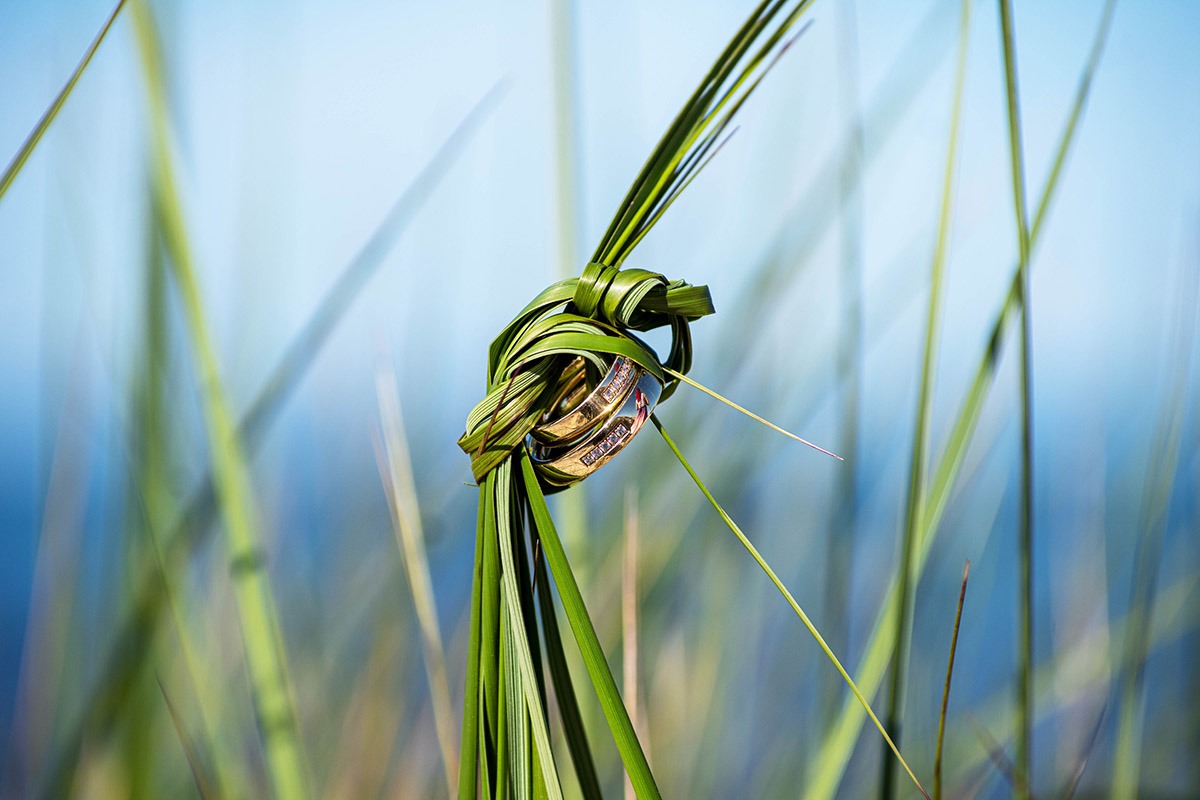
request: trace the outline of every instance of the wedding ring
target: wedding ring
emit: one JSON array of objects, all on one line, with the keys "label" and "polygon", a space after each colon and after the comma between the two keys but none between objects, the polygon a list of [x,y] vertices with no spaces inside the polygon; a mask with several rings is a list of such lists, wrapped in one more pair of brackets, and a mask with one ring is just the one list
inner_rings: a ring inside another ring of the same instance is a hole
[{"label": "wedding ring", "polygon": [[593,432],[580,442],[572,442],[562,446],[549,445],[531,438],[529,444],[531,457],[536,469],[546,483],[555,487],[565,487],[591,474],[609,461],[630,442],[649,417],[662,392],[662,384],[651,374],[632,364],[631,391],[627,382],[623,401],[617,409],[606,417]]},{"label": "wedding ring", "polygon": [[622,356],[617,356],[603,379],[587,394],[587,362],[582,358],[575,358],[565,370],[547,416],[532,432],[533,437],[543,443],[551,445],[564,445],[587,434],[619,408],[643,371],[634,361]]}]

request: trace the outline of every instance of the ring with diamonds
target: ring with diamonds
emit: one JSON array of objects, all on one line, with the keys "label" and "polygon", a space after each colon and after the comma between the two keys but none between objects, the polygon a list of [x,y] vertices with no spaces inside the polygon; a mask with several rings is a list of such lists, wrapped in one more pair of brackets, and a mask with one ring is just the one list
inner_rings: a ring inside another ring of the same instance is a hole
[{"label": "ring with diamonds", "polygon": [[535,468],[546,483],[555,487],[566,487],[593,473],[610,460],[629,442],[645,423],[662,393],[662,384],[651,374],[629,361],[632,370],[621,405],[581,442],[574,442],[558,447],[530,438],[530,454]]},{"label": "ring with diamonds", "polygon": [[550,445],[563,445],[586,435],[619,408],[643,371],[634,361],[619,355],[614,360],[606,375],[586,396],[588,364],[581,358],[574,359],[564,372],[558,392],[545,419],[532,432],[533,437],[540,442]]}]

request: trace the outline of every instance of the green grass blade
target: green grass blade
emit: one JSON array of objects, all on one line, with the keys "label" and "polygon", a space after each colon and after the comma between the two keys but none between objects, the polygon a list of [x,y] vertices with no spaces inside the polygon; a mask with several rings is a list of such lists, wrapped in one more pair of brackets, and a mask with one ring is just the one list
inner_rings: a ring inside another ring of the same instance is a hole
[{"label": "green grass blade", "polygon": [[720,401],[769,428],[813,449],[830,456],[840,461],[845,459],[840,456],[788,431],[701,384],[682,373],[665,367],[664,371],[669,375],[687,384]]},{"label": "green grass blade", "polygon": [[[916,588],[912,567],[924,511],[934,381],[945,267],[948,253],[968,59],[971,13],[971,0],[963,0],[958,40],[958,51],[950,118],[950,127],[945,157],[939,222],[932,261],[923,353],[909,467],[909,478],[898,581],[899,608],[895,619],[897,644],[892,653],[890,686],[887,715],[888,727],[900,742],[912,629],[912,603]],[[881,798],[892,798],[895,783],[893,759],[883,758],[881,762]]]},{"label": "green grass blade", "polygon": [[925,797],[929,797],[882,724],[872,710],[868,701],[827,644],[818,630],[773,570],[746,536],[709,491],[677,446],[667,433],[656,415],[652,414],[651,419],[667,444],[699,489],[740,542],[788,603],[849,687],[884,739],[913,782]]},{"label": "green grass blade", "polygon": [[[237,429],[247,455],[255,452],[262,437],[318,355],[328,337],[404,230],[492,111],[505,90],[500,83],[485,95],[447,138],[387,214],[366,245],[346,267],[288,348],[239,422]],[[88,691],[80,712],[72,723],[47,772],[50,777],[49,794],[57,796],[67,790],[74,761],[88,731],[106,732],[113,724],[120,702],[145,665],[139,654],[147,652],[147,643],[157,629],[164,602],[161,585],[155,570],[145,570],[137,579],[132,611],[120,625],[107,650],[99,676]],[[200,543],[210,531],[216,508],[213,473],[206,473],[165,535],[165,553],[172,568],[176,568],[178,559]]]},{"label": "green grass blade", "polygon": [[148,6],[138,1],[133,10],[143,68],[147,80],[152,130],[153,166],[156,206],[181,302],[194,359],[219,506],[222,512],[233,583],[242,629],[245,654],[274,796],[283,800],[308,796],[306,769],[279,622],[263,560],[262,547],[256,526],[249,474],[228,401],[222,389],[216,357],[203,306],[175,177],[170,145],[165,92],[162,82],[157,34]]},{"label": "green grass blade", "polygon": [[[545,780],[544,784],[551,800],[561,800],[562,792],[551,750],[543,703],[538,688],[539,683],[533,662],[530,641],[532,631],[527,630],[520,592],[531,590],[529,582],[518,582],[518,572],[513,553],[513,536],[521,533],[511,524],[514,518],[512,504],[512,471],[511,460],[505,460],[494,472],[493,484],[501,565],[502,599],[505,621],[510,629],[509,641],[513,651],[510,655],[515,663],[509,672],[519,677],[518,686],[509,685],[509,690],[520,688],[526,711],[515,716],[523,724],[527,716],[531,725],[535,749]],[[526,760],[509,758],[510,763],[524,764]]]},{"label": "green grass blade", "polygon": [[124,7],[127,0],[119,0],[88,47],[69,78],[35,125],[9,163],[0,177],[0,200],[2,200],[10,186],[56,117]]},{"label": "green grass blade", "polygon": [[563,648],[558,626],[557,615],[546,570],[538,570],[536,595],[540,608],[548,664],[565,736],[582,794],[585,800],[602,800],[602,795],[584,724]]},{"label": "green grass blade", "polygon": [[482,683],[480,670],[482,618],[484,519],[486,504],[481,502],[478,506],[475,551],[469,625],[463,713],[457,795],[459,800],[471,800],[476,797],[479,776],[478,765],[481,753],[480,740],[483,730],[480,717],[482,712]]},{"label": "green grass blade", "polygon": [[969,574],[970,564],[969,559],[965,565],[952,633],[939,717],[937,740],[935,750],[933,774],[933,800],[942,800],[942,760],[948,703],[958,638]]},{"label": "green grass blade", "polygon": [[[963,463],[999,360],[1008,323],[1017,303],[1017,278],[1015,274],[999,310],[970,387],[954,418],[950,434],[932,479],[919,541],[915,574],[919,577]],[[1074,141],[1111,28],[1115,0],[1110,0],[1099,23],[1089,58],[1083,69],[1067,122],[1059,139],[1052,167],[1041,196],[1030,237],[1031,249],[1036,245],[1060,181],[1063,169]],[[821,745],[802,796],[816,798],[831,798],[844,774],[865,717],[854,701],[844,703],[833,728]],[[857,674],[858,684],[870,695],[878,690],[892,648],[897,600],[894,586],[876,620]]]},{"label": "green grass blade", "polygon": [[558,535],[527,453],[522,449],[518,454],[533,521],[540,539],[547,564],[554,577],[569,622],[626,770],[640,800],[659,800],[660,794],[607,662]]},{"label": "green grass blade", "polygon": [[1014,210],[1019,249],[1018,282],[1020,289],[1020,310],[1021,479],[1020,502],[1018,616],[1020,628],[1017,685],[1017,740],[1015,768],[1018,774],[1027,776],[1027,781],[1018,791],[1018,797],[1028,797],[1032,784],[1033,656],[1033,583],[1032,572],[1033,546],[1033,452],[1031,314],[1029,269],[1030,239],[1026,208],[1023,149],[1017,80],[1017,71],[1011,0],[999,0],[1003,46]]}]

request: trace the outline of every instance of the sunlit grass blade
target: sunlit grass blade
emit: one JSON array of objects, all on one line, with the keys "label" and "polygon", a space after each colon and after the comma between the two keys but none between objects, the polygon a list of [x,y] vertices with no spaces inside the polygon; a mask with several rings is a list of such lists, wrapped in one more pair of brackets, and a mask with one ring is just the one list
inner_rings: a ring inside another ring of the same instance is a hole
[{"label": "sunlit grass blade", "polygon": [[[513,555],[512,536],[521,533],[512,526],[512,471],[511,460],[505,460],[494,472],[494,498],[501,565],[502,595],[504,622],[511,630],[506,640],[512,645],[512,675],[519,676],[518,686],[523,696],[523,701],[526,713],[515,715],[515,720],[523,720],[528,717],[535,747],[535,755],[539,760],[544,777],[544,785],[551,800],[561,800],[562,792],[553,757],[542,699],[539,693],[539,683],[532,658],[530,638],[537,633],[527,628],[520,598],[521,587],[517,579],[517,566]],[[510,758],[509,763],[524,764],[524,759],[517,760]],[[510,714],[509,725],[514,722],[514,715]]]},{"label": "sunlit grass blade", "polygon": [[[927,470],[933,398],[933,381],[936,367],[945,266],[948,254],[969,50],[971,13],[971,0],[964,0],[961,6],[957,60],[944,165],[939,220],[932,260],[922,361],[909,464],[909,475],[897,590],[899,606],[895,621],[895,646],[892,651],[891,676],[887,715],[888,726],[899,741],[901,736],[907,673],[912,633],[912,607],[916,586],[913,576],[913,562],[925,510]],[[887,800],[892,797],[894,784],[894,761],[884,758],[881,762],[881,797]]]},{"label": "sunlit grass blade", "polygon": [[224,524],[231,575],[241,623],[246,660],[273,792],[280,800],[308,797],[306,767],[280,625],[265,567],[249,473],[228,400],[222,388],[212,336],[208,326],[175,177],[158,37],[148,6],[137,1],[133,13],[149,101],[155,207],[181,302],[196,371],[217,497]]},{"label": "sunlit grass blade", "polygon": [[910,768],[884,727],[871,708],[868,701],[827,644],[818,630],[773,570],[746,536],[713,496],[693,469],[656,416],[652,414],[651,419],[667,444],[702,493],[795,612],[824,653],[840,674],[862,707],[874,723],[884,739],[913,782],[925,797],[930,797]]},{"label": "sunlit grass blade", "polygon": [[[494,109],[503,93],[504,84],[498,84],[473,107],[404,191],[365,246],[346,267],[274,367],[237,426],[246,454],[254,454],[263,436],[322,349],[328,337],[392,247]],[[113,635],[97,678],[88,690],[82,708],[70,726],[48,772],[52,781],[51,795],[65,790],[61,781],[69,781],[70,769],[88,730],[105,732],[112,726],[120,701],[145,665],[142,655],[158,624],[163,607],[162,587],[155,571],[147,569],[136,580],[132,609]],[[178,560],[207,537],[216,511],[213,473],[207,471],[176,517],[163,541],[169,568],[178,568]]]},{"label": "sunlit grass blade", "polygon": [[536,594],[541,613],[543,634],[545,638],[547,661],[563,726],[564,733],[583,797],[587,800],[603,800],[594,761],[588,742],[586,731],[563,648],[558,626],[557,612],[550,591],[550,586],[546,569],[538,570]]},{"label": "sunlit grass blade", "polygon": [[[1021,432],[1018,615],[1020,629],[1018,651],[1017,702],[1019,710],[1016,767],[1018,773],[1032,780],[1033,658],[1033,582],[1032,573],[1033,547],[1033,442],[1031,309],[1029,272],[1030,238],[1025,199],[1025,172],[1011,0],[999,0],[1004,58],[1012,185],[1019,254],[1018,270],[1020,329],[1020,412]],[[1031,787],[1027,784],[1019,790],[1019,796],[1028,797]]]},{"label": "sunlit grass blade", "polygon": [[393,525],[422,635],[422,642],[436,731],[445,772],[447,792],[453,794],[458,770],[458,755],[453,741],[454,721],[435,596],[427,558],[417,495],[395,377],[391,370],[381,364],[377,370],[376,385],[382,428],[384,449],[379,465],[392,515]]},{"label": "sunlit grass blade", "polygon": [[[919,576],[960,472],[999,361],[1010,318],[1018,302],[1016,274],[997,314],[970,386],[953,420],[950,433],[929,485],[929,493],[920,530],[915,577]],[[1060,181],[1067,157],[1072,147],[1111,28],[1115,0],[1110,0],[1101,17],[1088,61],[1084,67],[1064,130],[1059,139],[1050,173],[1041,195],[1030,236],[1031,249],[1036,245]],[[864,718],[856,703],[847,700],[844,704],[833,727],[822,743],[804,792],[805,797],[828,798],[833,796],[848,764]],[[893,643],[897,599],[893,591],[879,612],[857,674],[859,684],[869,695],[878,690]]]},{"label": "sunlit grass blade", "polygon": [[[479,503],[477,513],[476,539],[469,624],[465,686],[464,691],[459,770],[457,789],[458,800],[470,800],[476,797],[479,773],[478,766],[481,752],[480,741],[485,732],[481,723],[482,705],[482,682],[480,677],[481,661],[483,570],[484,518],[486,504]],[[490,797],[490,792],[485,789],[483,797]]]},{"label": "sunlit grass blade", "polygon": [[126,0],[119,0],[91,42],[72,74],[51,103],[46,109],[0,176],[0,200],[1,200],[59,112],[87,67],[126,3]]},{"label": "sunlit grass blade", "polygon": [[551,517],[528,455],[522,448],[518,455],[533,522],[540,540],[547,564],[554,578],[565,612],[624,765],[640,800],[658,800],[660,794],[607,662]]},{"label": "sunlit grass blade", "polygon": [[664,371],[669,375],[689,385],[718,400],[771,429],[813,449],[830,456],[840,461],[842,457],[784,429],[701,384],[682,373],[665,367]]},{"label": "sunlit grass blade", "polygon": [[964,568],[961,588],[958,600],[948,658],[947,667],[939,716],[937,740],[935,750],[933,774],[933,800],[939,800],[942,796],[942,761],[947,712],[959,631],[969,575],[970,563],[968,559]]}]

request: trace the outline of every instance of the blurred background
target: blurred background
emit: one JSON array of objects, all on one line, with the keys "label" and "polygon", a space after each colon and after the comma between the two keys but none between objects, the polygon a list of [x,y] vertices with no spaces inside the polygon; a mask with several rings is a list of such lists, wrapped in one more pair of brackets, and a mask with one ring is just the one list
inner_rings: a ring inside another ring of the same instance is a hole
[{"label": "blurred background", "polygon": [[[156,61],[123,11],[55,123],[0,202],[0,716],[3,796],[159,797],[195,794],[191,765],[220,758],[248,797],[267,790],[221,522],[180,517],[208,475],[210,454],[190,335],[153,198],[156,124],[147,86],[160,82],[179,201],[223,387],[236,416],[245,414],[289,351],[292,382],[270,397],[272,415],[247,445],[255,512],[288,661],[313,792],[326,797],[445,797],[446,781],[428,658],[411,577],[428,565],[458,744],[477,497],[466,456],[454,444],[483,389],[487,343],[547,283],[579,272],[658,137],[750,9],[745,3],[218,2],[152,3]],[[695,324],[695,379],[845,457],[841,463],[789,441],[686,386],[658,414],[700,475],[771,563],[852,673],[860,674],[899,566],[930,281],[950,121],[960,3],[819,0],[808,27],[739,115],[739,131],[627,262],[711,288],[718,313]],[[1125,752],[1134,754],[1140,797],[1200,797],[1200,431],[1196,325],[1200,251],[1200,5],[1120,2],[1033,252],[1031,296],[1034,444],[1035,795],[1109,795]],[[586,483],[552,505],[618,683],[635,641],[622,628],[622,597],[636,607],[636,717],[665,797],[875,796],[880,736],[843,707],[850,695],[816,644],[652,432]],[[1015,324],[988,350],[1018,257],[997,5],[975,1],[930,421],[928,474],[939,467],[982,357],[997,356],[915,585],[901,747],[923,781],[929,775],[963,562],[972,562],[947,720],[946,783],[948,796],[1008,797],[1018,648],[1019,350]],[[1105,31],[1101,3],[1016,3],[1015,20],[1029,209],[1037,210],[1093,48]],[[0,161],[15,153],[112,8],[97,0],[0,1]],[[395,391],[403,412],[425,557],[405,562],[378,464],[381,386]],[[368,255],[367,283],[320,337],[288,350],[376,232],[392,238]],[[581,703],[607,795],[621,793],[621,763],[580,670]],[[882,714],[888,682],[863,684]]]}]

